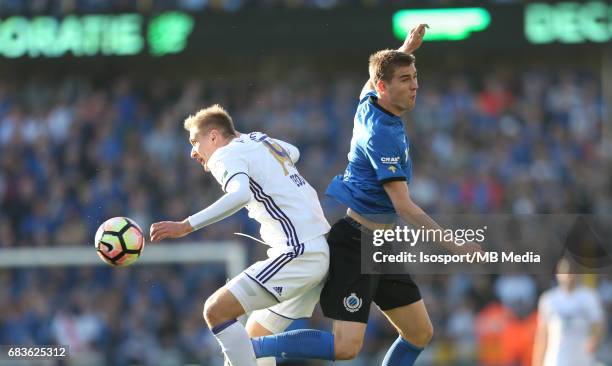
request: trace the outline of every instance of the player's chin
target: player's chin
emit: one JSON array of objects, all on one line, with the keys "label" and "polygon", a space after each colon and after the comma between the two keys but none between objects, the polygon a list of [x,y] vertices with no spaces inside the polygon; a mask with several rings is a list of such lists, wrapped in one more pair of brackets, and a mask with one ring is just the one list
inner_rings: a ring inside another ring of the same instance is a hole
[{"label": "player's chin", "polygon": [[410,102],[405,104],[403,110],[405,111],[403,112],[412,111],[410,110],[414,109],[415,104],[414,102]]}]

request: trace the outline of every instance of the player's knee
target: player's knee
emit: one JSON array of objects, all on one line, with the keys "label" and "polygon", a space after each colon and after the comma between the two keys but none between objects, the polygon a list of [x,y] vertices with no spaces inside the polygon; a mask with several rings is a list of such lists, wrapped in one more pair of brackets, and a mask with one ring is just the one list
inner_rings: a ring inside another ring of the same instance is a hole
[{"label": "player's knee", "polygon": [[350,360],[356,358],[360,351],[364,342],[362,337],[349,336],[341,337],[336,336],[334,342],[334,351],[336,360]]},{"label": "player's knee", "polygon": [[216,325],[221,322],[220,315],[219,303],[214,295],[208,298],[205,302],[203,310],[203,317],[208,326],[212,327]]},{"label": "player's knee", "polygon": [[421,326],[417,329],[413,329],[409,331],[405,330],[400,330],[400,336],[407,341],[416,346],[422,348],[428,345],[431,340],[433,336],[433,325],[429,322],[425,325]]}]

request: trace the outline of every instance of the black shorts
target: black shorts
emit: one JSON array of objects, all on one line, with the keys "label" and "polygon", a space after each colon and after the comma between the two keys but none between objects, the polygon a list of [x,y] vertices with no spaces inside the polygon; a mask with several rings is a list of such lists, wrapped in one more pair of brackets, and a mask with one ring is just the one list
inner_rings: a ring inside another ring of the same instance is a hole
[{"label": "black shorts", "polygon": [[361,239],[363,227],[349,216],[341,219],[333,225],[328,237],[328,242],[330,250],[330,260],[329,275],[320,297],[320,302],[324,315],[332,319],[367,323],[371,301],[375,302],[381,310],[385,311],[413,303],[421,299],[421,293],[409,274],[394,275],[386,274],[361,274]]}]

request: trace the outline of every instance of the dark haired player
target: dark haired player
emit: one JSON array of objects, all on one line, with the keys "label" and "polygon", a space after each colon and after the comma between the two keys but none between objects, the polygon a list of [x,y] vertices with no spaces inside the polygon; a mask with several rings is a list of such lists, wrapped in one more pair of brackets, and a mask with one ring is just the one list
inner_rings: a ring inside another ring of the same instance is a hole
[{"label": "dark haired player", "polygon": [[384,366],[411,366],[433,335],[433,328],[418,288],[409,275],[374,275],[361,273],[360,256],[362,234],[391,227],[383,218],[397,215],[418,227],[441,229],[410,197],[409,183],[412,175],[412,165],[409,153],[409,142],[400,116],[414,107],[418,85],[415,58],[410,54],[421,45],[426,25],[420,24],[412,30],[399,50],[383,50],[371,55],[369,63],[369,79],[361,93],[354,120],[353,135],[345,173],[334,178],[326,193],[347,206],[347,215],[333,225],[328,238],[330,249],[330,272],[320,300],[324,315],[333,319],[333,334],[314,330],[299,330],[252,340],[257,357],[314,358],[333,360],[344,360],[356,357],[363,343],[371,302],[374,301],[392,325],[397,329],[399,336],[389,349],[383,361]]}]

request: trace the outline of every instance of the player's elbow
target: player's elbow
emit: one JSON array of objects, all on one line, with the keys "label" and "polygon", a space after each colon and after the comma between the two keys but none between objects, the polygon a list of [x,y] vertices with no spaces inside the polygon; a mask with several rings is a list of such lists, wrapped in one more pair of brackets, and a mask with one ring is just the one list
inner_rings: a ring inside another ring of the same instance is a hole
[{"label": "player's elbow", "polygon": [[235,192],[235,196],[236,204],[237,207],[242,207],[248,204],[251,199],[251,192],[248,190],[240,190],[242,191]]}]

